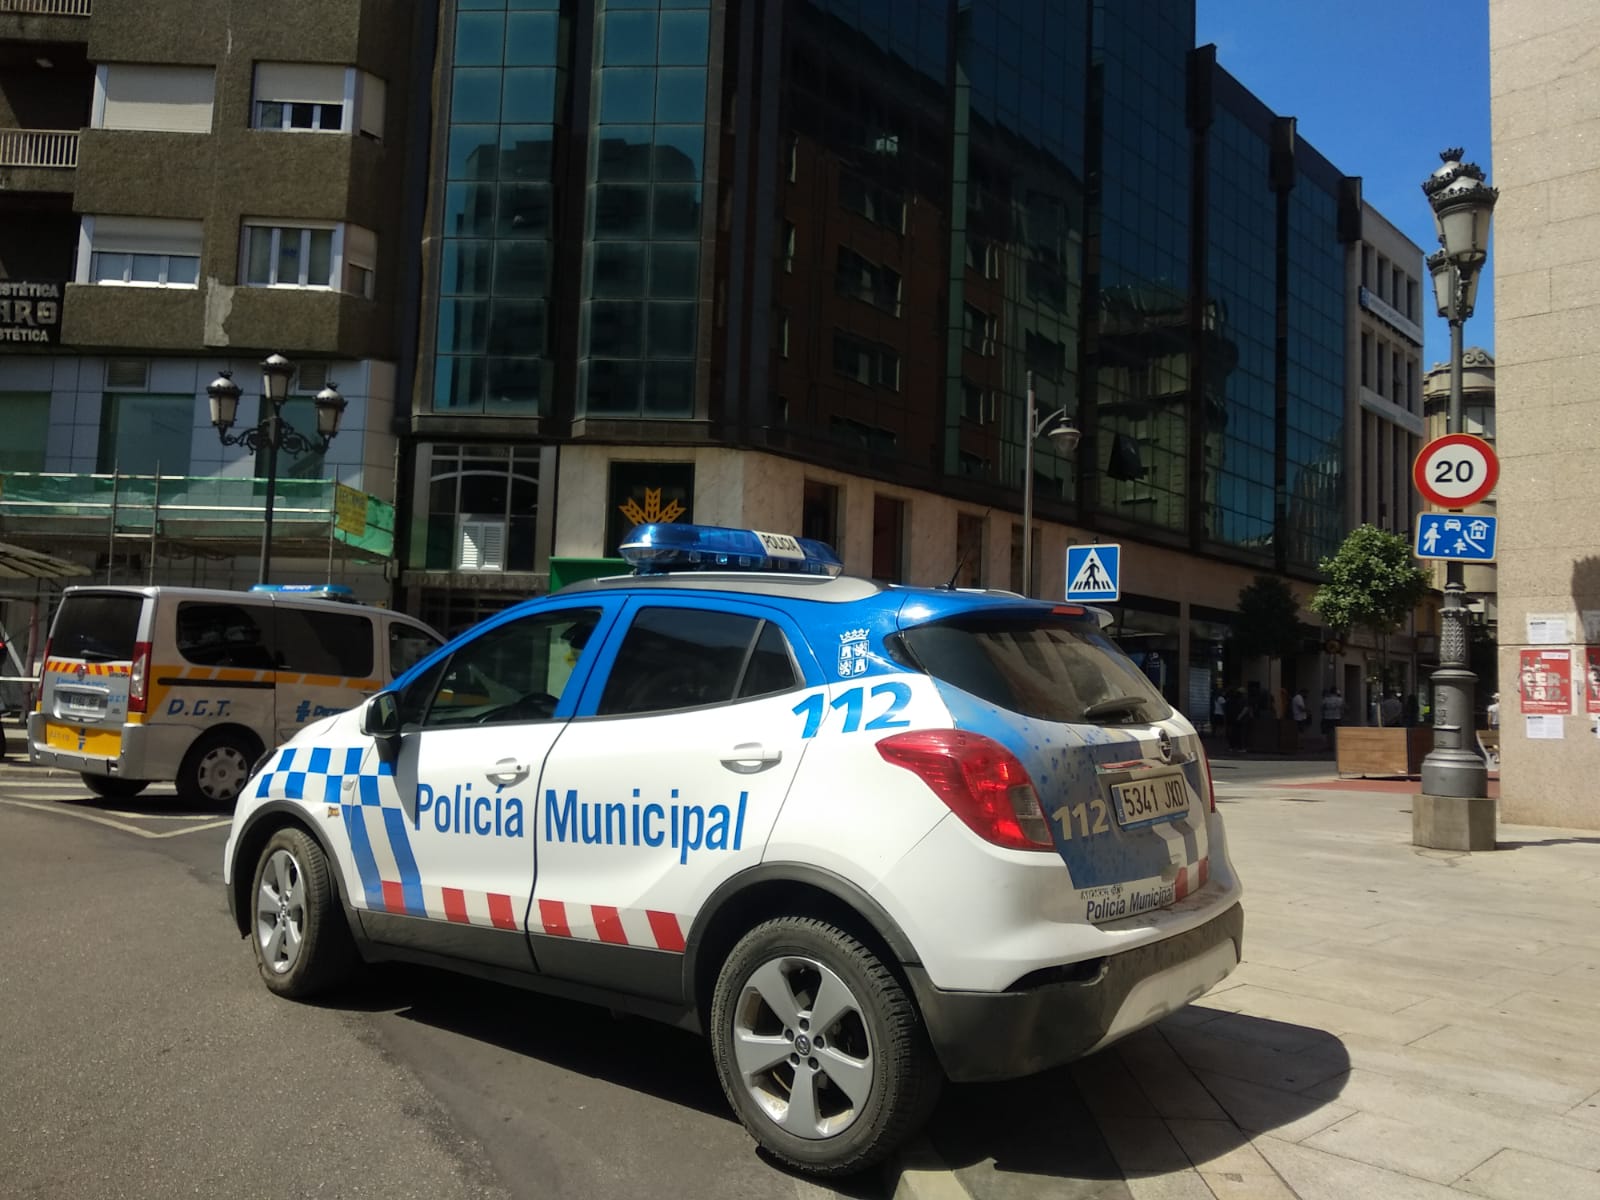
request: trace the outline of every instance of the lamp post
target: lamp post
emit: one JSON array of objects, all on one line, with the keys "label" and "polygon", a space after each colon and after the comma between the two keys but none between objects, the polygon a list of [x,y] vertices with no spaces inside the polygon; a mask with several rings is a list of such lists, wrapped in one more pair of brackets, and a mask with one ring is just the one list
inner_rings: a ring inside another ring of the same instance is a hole
[{"label": "lamp post", "polygon": [[1034,478],[1034,447],[1036,439],[1049,428],[1047,436],[1061,454],[1072,454],[1081,439],[1081,433],[1063,407],[1036,419],[1036,401],[1032,370],[1026,372],[1026,438],[1023,489],[1022,588],[1023,595],[1032,595],[1032,525]]},{"label": "lamp post", "polygon": [[266,453],[266,488],[258,582],[264,584],[270,581],[271,545],[278,453],[281,448],[295,454],[325,450],[337,434],[346,402],[331,382],[315,396],[317,435],[314,440],[302,434],[281,417],[294,367],[290,361],[276,352],[261,363],[263,383],[260,423],[230,436],[228,431],[235,423],[241,388],[233,382],[231,371],[224,370],[207,388],[211,420],[223,445],[243,445],[252,454]]},{"label": "lamp post", "polygon": [[[1447,433],[1463,433],[1463,324],[1473,313],[1480,273],[1487,254],[1491,216],[1499,192],[1484,182],[1484,173],[1477,165],[1461,162],[1462,148],[1441,151],[1442,166],[1421,185],[1434,213],[1441,249],[1428,258],[1438,313],[1449,322],[1451,341]],[[1487,769],[1484,760],[1472,749],[1476,676],[1469,668],[1463,563],[1447,559],[1440,645],[1440,667],[1434,673],[1434,746],[1421,765],[1421,793],[1431,797],[1478,799],[1487,798]],[[1489,845],[1466,848],[1492,848],[1493,810],[1488,813]]]}]

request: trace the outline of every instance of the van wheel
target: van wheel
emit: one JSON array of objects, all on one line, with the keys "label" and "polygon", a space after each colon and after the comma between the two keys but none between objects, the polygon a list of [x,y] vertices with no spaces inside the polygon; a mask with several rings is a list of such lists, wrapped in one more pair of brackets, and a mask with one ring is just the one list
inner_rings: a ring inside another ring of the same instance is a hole
[{"label": "van wheel", "polygon": [[228,808],[233,806],[250,774],[252,764],[260,753],[260,748],[241,734],[224,731],[204,736],[193,745],[181,764],[175,783],[179,795],[186,803],[198,807]]},{"label": "van wheel", "polygon": [[148,786],[148,781],[90,774],[82,774],[81,778],[89,791],[100,797],[108,799],[124,799],[136,796]]},{"label": "van wheel", "polygon": [[263,848],[254,873],[251,914],[253,947],[262,978],[270,991],[289,998],[307,998],[323,992],[349,974],[358,959],[350,930],[338,903],[327,859],[316,842],[300,829],[287,827],[278,830]]},{"label": "van wheel", "polygon": [[761,1146],[789,1167],[813,1175],[837,1176],[859,1172],[883,1160],[921,1127],[937,1098],[940,1076],[916,1006],[893,972],[869,949],[845,931],[818,919],[787,917],[764,922],[745,935],[728,956],[716,982],[711,1015],[713,1053],[722,1087],[741,1121]]}]

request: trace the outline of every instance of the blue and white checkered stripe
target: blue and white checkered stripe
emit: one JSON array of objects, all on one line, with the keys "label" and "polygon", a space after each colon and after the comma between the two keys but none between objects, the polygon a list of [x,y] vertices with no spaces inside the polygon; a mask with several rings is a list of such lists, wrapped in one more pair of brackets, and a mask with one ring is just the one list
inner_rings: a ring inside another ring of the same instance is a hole
[{"label": "blue and white checkered stripe", "polygon": [[[380,780],[393,777],[393,764],[373,756],[373,768],[362,770],[366,747],[289,747],[282,748],[258,779],[255,795],[258,799],[272,798],[339,805],[367,909],[423,917],[428,916],[417,863],[410,843],[405,816],[393,787],[382,788]],[[384,792],[389,794],[390,804],[383,804]]]}]

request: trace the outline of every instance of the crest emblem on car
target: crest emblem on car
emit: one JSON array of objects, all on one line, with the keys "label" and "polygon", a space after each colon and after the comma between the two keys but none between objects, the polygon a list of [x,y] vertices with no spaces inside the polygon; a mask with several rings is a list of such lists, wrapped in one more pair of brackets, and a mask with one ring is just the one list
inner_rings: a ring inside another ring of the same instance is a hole
[{"label": "crest emblem on car", "polygon": [[1157,751],[1162,763],[1171,763],[1173,758],[1172,738],[1166,729],[1158,730]]}]

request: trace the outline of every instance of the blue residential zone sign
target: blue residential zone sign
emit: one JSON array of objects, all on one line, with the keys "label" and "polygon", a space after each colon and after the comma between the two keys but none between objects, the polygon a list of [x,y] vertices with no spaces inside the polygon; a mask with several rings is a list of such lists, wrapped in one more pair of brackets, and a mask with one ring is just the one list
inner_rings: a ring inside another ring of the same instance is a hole
[{"label": "blue residential zone sign", "polygon": [[1422,559],[1489,562],[1496,558],[1497,517],[1448,512],[1419,513],[1413,550],[1415,557]]},{"label": "blue residential zone sign", "polygon": [[1067,601],[1106,602],[1116,601],[1120,595],[1120,544],[1115,544],[1068,546],[1066,563]]}]

